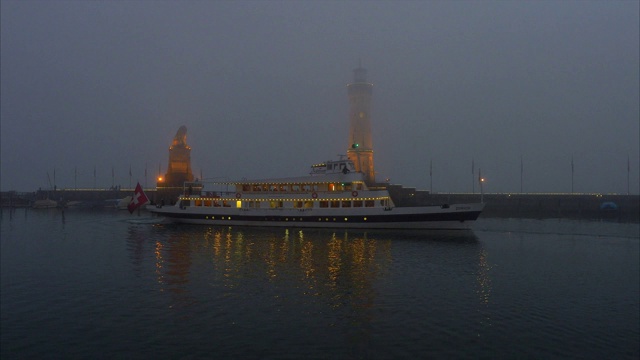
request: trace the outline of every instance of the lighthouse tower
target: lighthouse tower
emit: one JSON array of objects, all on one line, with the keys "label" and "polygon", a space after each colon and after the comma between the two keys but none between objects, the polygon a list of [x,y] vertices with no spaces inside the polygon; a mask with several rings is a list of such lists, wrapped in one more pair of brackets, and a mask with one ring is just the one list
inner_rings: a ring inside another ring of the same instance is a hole
[{"label": "lighthouse tower", "polygon": [[349,134],[347,156],[355,165],[357,171],[364,173],[366,183],[371,184],[375,183],[375,178],[370,116],[371,112],[371,101],[373,84],[366,82],[366,70],[360,66],[354,70],[354,82],[347,85],[349,104],[349,109],[350,129]]}]

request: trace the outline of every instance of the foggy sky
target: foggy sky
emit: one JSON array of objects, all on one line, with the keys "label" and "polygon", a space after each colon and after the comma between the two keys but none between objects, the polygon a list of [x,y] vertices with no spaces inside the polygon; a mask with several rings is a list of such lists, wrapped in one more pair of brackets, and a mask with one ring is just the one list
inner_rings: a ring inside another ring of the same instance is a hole
[{"label": "foggy sky", "polygon": [[297,176],[307,174],[311,164],[346,154],[349,122],[346,84],[353,80],[353,70],[360,60],[373,87],[372,129],[377,179],[429,190],[429,162],[433,162],[433,192],[469,192],[480,167],[489,192],[519,192],[522,163],[524,192],[570,192],[573,159],[575,192],[627,193],[627,160],[629,159],[631,192],[638,194],[640,113],[639,6],[637,1],[419,1],[415,2],[369,1],[13,1],[1,0],[1,119],[1,190],[28,191],[48,188],[55,168],[57,188],[94,187],[94,167],[98,187],[112,186],[112,168],[117,186],[129,187],[129,167],[136,181],[152,186],[159,167],[166,172],[169,146],[179,126],[186,125],[195,177],[234,179]]}]

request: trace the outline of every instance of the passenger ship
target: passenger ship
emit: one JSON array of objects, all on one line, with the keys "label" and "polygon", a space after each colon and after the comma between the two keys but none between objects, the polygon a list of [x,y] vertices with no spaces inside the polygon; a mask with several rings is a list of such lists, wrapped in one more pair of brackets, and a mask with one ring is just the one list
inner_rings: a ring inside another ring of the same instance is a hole
[{"label": "passenger ship", "polygon": [[[356,171],[353,163],[345,158],[313,165],[309,175],[302,177],[210,183],[206,182],[185,183],[185,194],[180,196],[176,204],[171,206],[153,205],[148,206],[149,211],[174,222],[196,224],[258,226],[382,229],[468,229],[471,222],[476,220],[484,207],[484,203],[457,204],[414,207],[396,207],[387,190],[366,187],[362,173]],[[193,189],[197,189],[197,194],[193,194]]]}]

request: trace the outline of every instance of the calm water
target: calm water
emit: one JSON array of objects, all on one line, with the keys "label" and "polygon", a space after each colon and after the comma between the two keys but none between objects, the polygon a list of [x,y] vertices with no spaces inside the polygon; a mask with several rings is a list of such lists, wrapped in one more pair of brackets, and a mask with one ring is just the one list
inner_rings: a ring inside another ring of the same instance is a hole
[{"label": "calm water", "polygon": [[481,219],[472,233],[378,231],[374,232],[159,225],[147,213],[140,216],[109,210],[1,210],[1,358],[251,358],[274,359],[325,358],[553,358],[636,359],[640,354],[640,232],[638,225],[595,222]]}]

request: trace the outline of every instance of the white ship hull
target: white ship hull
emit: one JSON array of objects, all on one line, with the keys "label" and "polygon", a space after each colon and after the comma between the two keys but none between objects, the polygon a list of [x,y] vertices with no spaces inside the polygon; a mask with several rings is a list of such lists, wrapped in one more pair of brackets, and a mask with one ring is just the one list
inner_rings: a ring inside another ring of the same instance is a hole
[{"label": "white ship hull", "polygon": [[438,206],[416,207],[397,207],[386,210],[381,208],[361,209],[289,209],[251,209],[188,207],[182,208],[176,206],[162,207],[148,206],[149,210],[157,215],[166,217],[169,221],[178,223],[212,225],[241,226],[297,227],[304,228],[346,228],[369,229],[469,229],[472,222],[476,220],[484,207],[480,202],[471,204],[453,204],[446,207]]}]

